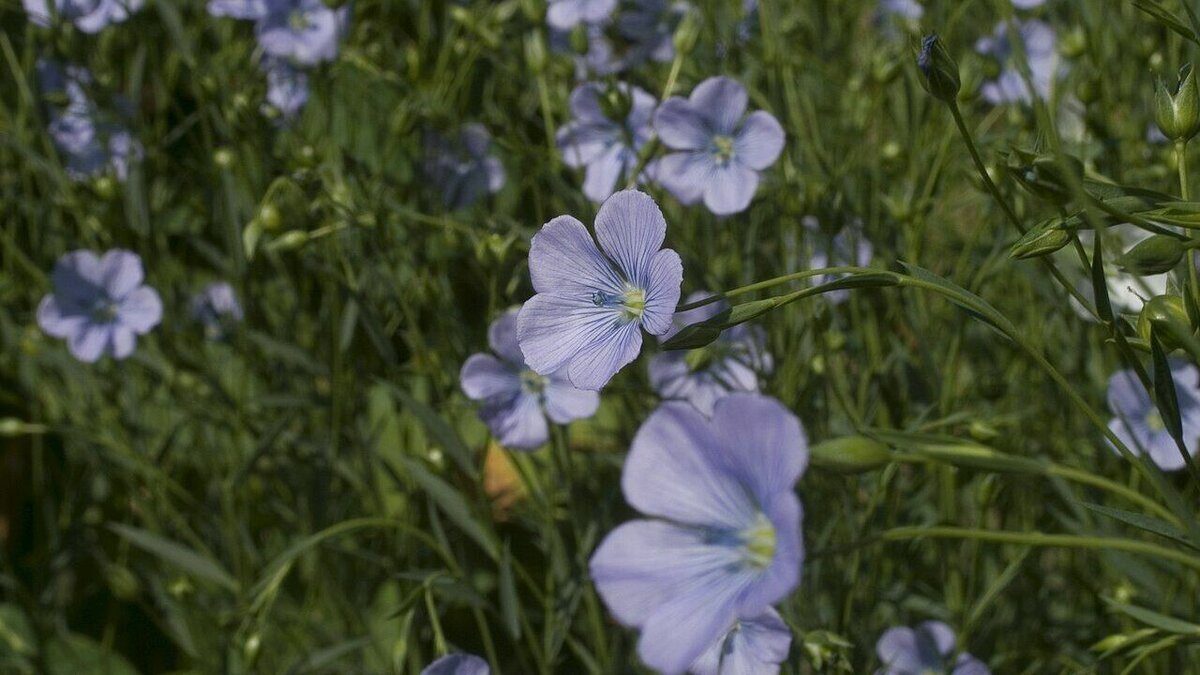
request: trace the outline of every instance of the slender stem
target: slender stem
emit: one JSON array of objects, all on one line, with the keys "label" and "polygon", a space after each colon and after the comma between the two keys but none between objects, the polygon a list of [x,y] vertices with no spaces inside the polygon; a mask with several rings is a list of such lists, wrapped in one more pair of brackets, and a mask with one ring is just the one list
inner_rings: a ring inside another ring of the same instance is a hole
[{"label": "slender stem", "polygon": [[867,273],[879,272],[880,270],[866,267],[846,266],[837,267],[819,268],[788,274],[736,288],[693,302],[678,306],[676,311],[685,311],[693,309],[726,299],[769,288],[789,282],[817,276],[836,274]]},{"label": "slender stem", "polygon": [[942,527],[897,527],[885,531],[880,535],[883,541],[903,541],[930,537],[934,538],[963,539],[1024,545],[1106,550],[1117,550],[1147,555],[1173,561],[1200,570],[1200,559],[1175,550],[1147,542],[1116,537],[1111,537],[1047,534],[1039,532],[1005,532],[946,526]]},{"label": "slender stem", "polygon": [[1176,142],[1175,149],[1180,186],[1180,191],[1182,199],[1186,201],[1190,199],[1190,185],[1186,155],[1187,140],[1181,140]]},{"label": "slender stem", "polygon": [[1046,473],[1082,484],[1089,485],[1124,497],[1130,501],[1138,504],[1144,508],[1174,525],[1179,526],[1179,520],[1166,508],[1124,485],[1079,469],[1055,464],[1046,467]]}]

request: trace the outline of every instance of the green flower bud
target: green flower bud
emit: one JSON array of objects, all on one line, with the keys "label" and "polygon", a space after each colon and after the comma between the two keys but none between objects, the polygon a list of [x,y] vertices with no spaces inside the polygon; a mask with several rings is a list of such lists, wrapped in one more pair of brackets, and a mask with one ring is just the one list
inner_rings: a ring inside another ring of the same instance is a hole
[{"label": "green flower bud", "polygon": [[875,440],[861,436],[849,436],[821,442],[809,448],[811,465],[815,467],[835,472],[850,474],[870,471],[886,465],[891,459],[891,453],[887,446]]},{"label": "green flower bud", "polygon": [[1061,38],[1058,44],[1058,52],[1068,59],[1075,59],[1083,55],[1087,48],[1088,44],[1086,35],[1081,28],[1076,27]]},{"label": "green flower bud", "polygon": [[577,54],[583,55],[588,52],[589,43],[586,28],[582,23],[572,28],[568,36],[569,45],[573,52]]},{"label": "green flower bud", "polygon": [[1050,254],[1059,250],[1068,244],[1070,240],[1070,234],[1058,226],[1062,220],[1058,218],[1053,218],[1040,223],[1028,231],[1011,247],[1010,256],[1019,259],[1028,259]]},{"label": "green flower bud", "polygon": [[1161,79],[1157,82],[1155,105],[1155,113],[1156,121],[1160,129],[1167,138],[1176,141],[1188,141],[1200,130],[1200,85],[1197,84],[1191,64],[1186,64],[1180,69],[1178,80],[1172,92]]},{"label": "green flower bud", "polygon": [[524,54],[526,62],[531,72],[536,75],[540,74],[544,71],[547,59],[546,48],[540,32],[534,32],[526,35],[524,42]]},{"label": "green flower bud", "polygon": [[1116,259],[1117,264],[1125,271],[1138,276],[1159,274],[1167,272],[1174,268],[1183,258],[1185,251],[1182,240],[1174,236],[1157,234],[1147,238]]},{"label": "green flower bud", "polygon": [[958,67],[936,34],[930,34],[924,38],[917,59],[917,65],[924,77],[921,81],[926,90],[936,98],[948,103],[954,101],[961,87]]},{"label": "green flower bud", "polygon": [[685,55],[691,52],[698,40],[701,26],[695,11],[687,11],[679,25],[673,37],[673,45],[678,55]]},{"label": "green flower bud", "polygon": [[1166,350],[1174,350],[1193,334],[1183,299],[1175,295],[1158,295],[1146,302],[1138,316],[1137,327],[1138,335],[1149,344],[1152,331]]},{"label": "green flower bud", "polygon": [[120,600],[129,601],[136,599],[140,591],[140,584],[137,578],[128,568],[118,565],[110,565],[106,571],[106,581],[114,596]]},{"label": "green flower bud", "polygon": [[227,148],[222,147],[214,151],[213,156],[213,163],[219,168],[224,170],[232,167],[235,160],[235,156],[233,152]]},{"label": "green flower bud", "polygon": [[275,251],[285,251],[297,249],[305,245],[309,240],[309,233],[299,230],[293,230],[285,233],[271,242],[268,248]]},{"label": "green flower bud", "polygon": [[261,205],[258,211],[257,218],[261,224],[263,229],[267,231],[271,231],[279,229],[282,224],[282,217],[279,210],[274,204],[267,203]]}]

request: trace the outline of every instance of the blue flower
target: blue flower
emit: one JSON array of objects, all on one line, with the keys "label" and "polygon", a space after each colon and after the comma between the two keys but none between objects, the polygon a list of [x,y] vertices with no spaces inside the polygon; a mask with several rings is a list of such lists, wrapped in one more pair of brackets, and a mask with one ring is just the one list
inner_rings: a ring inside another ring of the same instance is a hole
[{"label": "blue flower", "polygon": [[918,21],[924,16],[924,7],[916,0],[879,0],[878,6],[878,10],[881,16],[885,17],[890,16],[896,16],[911,21]]},{"label": "blue flower", "polygon": [[267,102],[281,117],[284,122],[294,119],[299,113],[309,98],[309,86],[307,72],[295,67],[285,60],[274,58],[265,58],[261,64],[266,73],[267,81]]},{"label": "blue flower", "polygon": [[748,100],[746,89],[735,80],[725,77],[714,77],[701,82],[687,99],[672,97],[661,105],[655,114],[654,127],[665,146],[678,151],[664,157],[658,162],[657,180],[684,204],[692,204],[702,199],[707,208],[715,214],[724,215],[739,212],[747,208],[758,186],[759,172],[775,162],[783,148],[784,132],[776,119],[768,112],[756,111],[743,119]]},{"label": "blue flower", "polygon": [[489,327],[489,343],[498,358],[488,354],[473,354],[463,365],[460,376],[462,389],[470,399],[484,402],[479,415],[502,445],[509,448],[531,450],[543,445],[548,439],[547,417],[558,425],[594,416],[599,404],[598,392],[576,389],[560,374],[541,375],[527,368],[517,340],[518,309],[513,309],[500,316]]},{"label": "blue flower", "polygon": [[[755,394],[736,393],[717,401],[711,420],[686,403],[663,403],[639,428],[622,471],[622,488],[627,501],[649,518],[629,521],[606,536],[590,560],[591,575],[602,599],[618,621],[641,630],[637,653],[646,664],[666,674],[681,673],[703,656],[737,620],[754,619],[796,588],[802,567],[801,506],[793,487],[807,464],[807,443],[799,420],[774,399]],[[756,655],[762,662],[773,657],[772,651]]]},{"label": "blue flower", "polygon": [[126,358],[135,350],[136,336],[147,333],[162,320],[162,304],[156,290],[142,284],[144,276],[141,259],[129,250],[113,249],[98,257],[92,251],[78,250],[65,254],[58,260],[52,274],[54,292],[44,297],[37,310],[37,322],[44,332],[54,337],[66,339],[70,352],[80,361],[93,362],[106,353],[118,359]]},{"label": "blue flower", "polygon": [[1045,0],[1011,0],[1012,5],[1016,8],[1026,10],[1033,9],[1042,6],[1045,2]]},{"label": "blue flower", "polygon": [[302,65],[314,65],[323,61],[334,60],[338,51],[338,42],[348,23],[349,4],[337,9],[330,8],[321,0],[266,0],[266,13],[257,21],[256,30],[258,42],[266,54]]},{"label": "blue flower", "polygon": [[600,207],[595,223],[597,244],[582,223],[571,216],[560,216],[545,224],[532,240],[529,258],[530,275],[536,294],[522,307],[518,322],[519,345],[530,368],[542,376],[561,371],[575,387],[599,391],[614,374],[637,357],[642,343],[641,328],[655,336],[668,332],[682,281],[682,264],[679,255],[671,249],[661,249],[667,225],[657,205],[647,194],[627,189],[613,195]]},{"label": "blue flower", "polygon": [[502,162],[490,155],[491,145],[491,135],[482,124],[472,123],[463,126],[455,139],[450,140],[431,132],[426,137],[426,151],[428,158],[425,163],[425,172],[431,183],[441,186],[444,204],[451,208],[460,208],[468,206],[485,194],[499,192],[506,180],[506,175]]},{"label": "blue flower", "polygon": [[91,84],[92,76],[86,69],[70,66],[65,68],[54,62],[42,59],[36,64],[41,91],[53,103],[50,107],[48,132],[55,146],[64,156],[64,168],[68,176],[74,180],[80,180],[97,175],[110,168],[119,180],[124,181],[128,176],[130,162],[141,157],[142,148],[128,130],[112,122],[102,120],[99,112],[83,88]]},{"label": "blue flower", "polygon": [[[651,137],[652,133],[650,124],[656,103],[654,98],[642,89],[621,83],[607,94],[597,85],[590,83],[578,86],[571,94],[569,104],[573,119],[556,133],[557,143],[566,164],[572,168],[586,167],[583,193],[594,202],[602,202],[610,196],[618,184],[625,182],[638,165],[638,153]],[[647,166],[640,180],[652,177],[655,167]],[[606,106],[617,110],[604,111]],[[617,122],[614,118],[624,118]]]},{"label": "blue flower", "polygon": [[581,23],[594,24],[599,23],[607,19],[616,7],[618,0],[549,0],[546,19],[550,27],[561,30],[568,30]]},{"label": "blue flower", "polygon": [[[818,269],[827,267],[864,266],[869,264],[873,256],[873,246],[862,232],[860,220],[844,227],[831,237],[825,237],[817,220],[814,216],[806,216],[800,221],[813,238],[813,250],[810,260],[810,269]],[[849,298],[850,292],[847,288],[826,293],[822,296],[832,303],[840,304]],[[818,285],[831,282],[845,275],[826,274],[813,278],[812,283]]]},{"label": "blue flower", "polygon": [[482,659],[476,656],[467,654],[452,654],[440,658],[421,671],[421,675],[490,675],[490,669],[487,663]]},{"label": "blue flower", "polygon": [[258,20],[266,16],[268,0],[209,0],[207,4],[207,10],[210,15],[217,17],[225,17],[246,20]]},{"label": "blue flower", "polygon": [[664,63],[669,62],[674,58],[674,33],[691,5],[681,0],[635,0],[618,15],[615,21],[617,33],[628,46],[624,61],[624,68],[630,68],[648,60]]},{"label": "blue flower", "polygon": [[694,675],[778,675],[779,665],[787,658],[791,641],[791,634],[786,624],[773,608],[768,608],[756,616],[736,620],[726,633],[694,662],[688,670]]},{"label": "blue flower", "polygon": [[109,25],[124,22],[134,12],[139,11],[145,0],[55,0],[53,13],[47,0],[21,0],[30,22],[43,27],[50,26],[54,17],[70,21],[82,32],[92,34],[96,33]]},{"label": "blue flower", "polygon": [[946,623],[934,621],[920,623],[916,628],[896,627],[886,630],[876,643],[876,652],[883,665],[876,675],[923,675],[927,673],[946,673],[950,675],[989,675],[990,671],[985,664],[969,654],[964,653],[951,660],[955,645],[955,633]]},{"label": "blue flower", "polygon": [[[758,374],[769,372],[773,366],[772,356],[766,351],[765,335],[761,327],[741,324],[723,332],[717,340],[705,347],[689,351],[664,351],[653,356],[649,365],[649,377],[652,388],[663,398],[688,401],[705,415],[711,415],[716,402],[732,392],[757,392],[759,388]],[[674,314],[672,329],[660,337],[660,341],[668,339],[684,326],[706,320],[728,308],[728,304],[722,301]],[[700,291],[687,296],[686,302],[691,303],[710,296],[708,292]]]},{"label": "blue flower", "polygon": [[[986,101],[994,105],[1013,102],[1030,103],[1032,98],[1019,69],[1011,61],[1016,58],[1008,35],[1007,23],[999,22],[991,36],[980,38],[975,45],[975,50],[979,53],[993,58],[1000,63],[1002,69],[997,79],[983,84],[980,92]],[[1039,98],[1048,99],[1054,82],[1059,75],[1061,64],[1056,48],[1056,34],[1053,28],[1040,20],[1033,19],[1016,24],[1025,50],[1034,91]]]},{"label": "blue flower", "polygon": [[[1132,369],[1123,369],[1111,376],[1108,383],[1107,399],[1110,410],[1114,416],[1109,422],[1109,429],[1135,454],[1148,453],[1153,462],[1161,469],[1171,471],[1183,468],[1185,464],[1177,445],[1166,428],[1157,407]],[[1200,373],[1195,366],[1181,359],[1172,358],[1169,362],[1180,411],[1185,443],[1190,455],[1195,456],[1200,430],[1200,393],[1197,389]]]},{"label": "blue flower", "polygon": [[218,339],[224,335],[232,323],[240,322],[243,318],[243,310],[231,285],[225,282],[218,282],[207,285],[191,299],[191,315],[204,326],[206,333],[210,339]]}]

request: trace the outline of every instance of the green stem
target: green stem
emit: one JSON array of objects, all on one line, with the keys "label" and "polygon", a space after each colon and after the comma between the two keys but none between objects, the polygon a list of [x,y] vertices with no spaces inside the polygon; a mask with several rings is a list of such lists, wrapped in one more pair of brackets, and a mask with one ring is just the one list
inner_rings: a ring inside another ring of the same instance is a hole
[{"label": "green stem", "polygon": [[817,276],[834,274],[872,273],[881,271],[876,269],[852,266],[844,266],[840,267],[818,268],[775,277],[767,280],[735,288],[694,302],[681,305],[677,307],[677,312],[685,311],[693,309],[726,299],[769,288],[789,282]]}]

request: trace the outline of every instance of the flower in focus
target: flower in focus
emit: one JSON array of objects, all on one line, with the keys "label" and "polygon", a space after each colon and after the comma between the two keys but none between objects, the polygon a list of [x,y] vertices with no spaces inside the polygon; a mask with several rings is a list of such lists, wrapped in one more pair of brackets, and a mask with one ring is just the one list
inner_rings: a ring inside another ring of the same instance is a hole
[{"label": "flower in focus", "polygon": [[52,274],[54,292],[44,297],[37,310],[37,323],[46,334],[65,339],[72,355],[83,362],[94,362],[106,353],[118,359],[129,357],[136,345],[136,336],[147,333],[161,321],[163,308],[158,294],[153,288],[143,285],[143,271],[141,259],[129,250],[113,249],[99,257],[91,251],[79,250],[64,254],[57,262]]},{"label": "flower in focus", "polygon": [[[607,535],[590,560],[591,575],[601,597],[618,622],[641,629],[637,652],[646,664],[666,674],[681,673],[704,656],[737,621],[756,620],[797,586],[802,565],[801,506],[793,487],[807,464],[807,443],[799,420],[776,400],[756,394],[736,393],[717,401],[711,420],[689,405],[670,402],[661,404],[639,428],[622,471],[622,488],[627,501],[649,518],[628,521]],[[754,655],[760,662],[774,657],[771,651]]]},{"label": "flower in focus", "polygon": [[438,659],[421,671],[421,675],[489,675],[490,669],[486,661],[476,656],[468,654],[451,654]]},{"label": "flower in focus", "polygon": [[287,121],[295,118],[307,102],[309,95],[308,73],[281,59],[267,58],[260,63],[267,76],[267,102],[280,116],[281,120]]},{"label": "flower in focus", "polygon": [[581,23],[592,24],[600,23],[609,17],[618,4],[618,0],[549,0],[546,17],[548,25],[552,28],[563,30],[568,30]]},{"label": "flower in focus", "polygon": [[600,208],[595,221],[596,241],[581,222],[570,216],[560,216],[545,224],[532,240],[529,257],[530,276],[536,293],[521,309],[518,322],[519,345],[530,368],[543,376],[562,371],[576,388],[600,390],[614,374],[637,357],[642,343],[641,328],[656,336],[669,331],[682,280],[682,262],[676,251],[662,248],[667,224],[654,200],[640,191],[626,190],[612,195]]},{"label": "flower in focus", "polygon": [[[772,356],[766,351],[765,334],[761,327],[740,324],[722,332],[719,338],[705,347],[688,351],[666,351],[653,355],[649,365],[650,386],[663,398],[687,401],[706,415],[711,415],[717,401],[732,392],[759,392],[759,373],[769,372],[773,366]],[[685,326],[706,320],[728,308],[728,303],[720,301],[675,314],[671,330],[659,337],[660,341],[668,339]],[[710,296],[708,292],[700,291],[687,296],[686,303],[691,303]]]},{"label": "flower in focus", "polygon": [[661,105],[654,116],[654,127],[665,146],[678,151],[659,159],[656,178],[683,204],[692,204],[702,199],[707,208],[715,214],[724,215],[739,212],[747,208],[758,186],[759,172],[775,162],[783,148],[784,133],[776,118],[766,111],[755,111],[743,119],[748,100],[746,89],[735,80],[725,77],[714,77],[701,82],[687,99],[672,97]]},{"label": "flower in focus", "polygon": [[[805,216],[801,223],[814,239],[813,251],[810,260],[810,270],[828,267],[865,266],[869,264],[873,256],[873,246],[862,232],[860,220],[844,227],[831,237],[825,236],[817,219],[812,216]],[[829,292],[822,295],[831,303],[840,304],[849,298],[850,292],[848,288]],[[845,275],[826,274],[814,278],[812,284],[817,285],[829,283]]]},{"label": "flower in focus", "polygon": [[[644,90],[621,83],[607,93],[594,83],[579,85],[571,94],[569,104],[573,119],[556,133],[557,143],[566,164],[573,168],[586,167],[583,193],[594,202],[602,202],[610,196],[619,183],[624,183],[636,169],[639,161],[638,153],[649,140],[652,133],[650,124],[656,100]],[[639,180],[653,176],[654,167],[648,165]]]},{"label": "flower in focus", "polygon": [[[1001,65],[1001,71],[997,78],[982,85],[981,93],[985,100],[994,105],[1016,102],[1031,103],[1032,98],[1023,76],[1014,61],[1017,57],[1011,44],[1006,22],[999,22],[991,36],[980,38],[975,45],[976,52],[993,58]],[[1054,82],[1059,74],[1061,63],[1056,47],[1056,34],[1053,28],[1040,20],[1032,19],[1017,23],[1020,38],[1025,51],[1034,91],[1039,98],[1048,99]]]},{"label": "flower in focus", "polygon": [[483,125],[474,123],[464,125],[455,139],[450,140],[433,133],[427,134],[425,171],[431,182],[442,187],[444,203],[451,208],[460,208],[472,204],[484,194],[498,192],[505,183],[506,175],[503,165],[497,158],[490,156],[491,136]]},{"label": "flower in focus", "polygon": [[946,623],[935,621],[928,621],[920,624],[915,628],[893,627],[884,632],[876,644],[876,652],[883,665],[876,675],[924,675],[928,673],[945,673],[949,675],[988,675],[990,671],[985,664],[969,654],[961,654],[955,659],[951,660],[955,645],[955,633]]},{"label": "flower in focus", "polygon": [[337,9],[329,7],[321,0],[266,0],[266,14],[257,21],[256,32],[259,44],[266,54],[302,65],[314,65],[323,61],[334,60],[338,51],[338,42],[348,22],[349,4]]},{"label": "flower in focus", "polygon": [[48,132],[55,146],[64,157],[64,170],[74,181],[98,175],[109,168],[121,182],[127,179],[131,161],[140,158],[143,150],[127,129],[104,119],[84,89],[92,80],[91,74],[85,69],[73,66],[63,67],[54,62],[43,59],[37,62],[38,81],[43,94],[50,102]]},{"label": "flower in focus", "polygon": [[509,448],[531,450],[543,445],[548,439],[547,417],[559,424],[591,417],[600,405],[598,392],[576,389],[560,374],[540,375],[527,367],[517,340],[517,324],[518,310],[513,309],[500,316],[489,327],[489,344],[499,358],[488,354],[473,354],[463,365],[460,376],[461,387],[470,399],[484,402],[479,415],[502,445]]},{"label": "flower in focus", "polygon": [[226,333],[231,324],[239,322],[243,319],[243,310],[231,285],[225,282],[218,282],[207,285],[191,299],[191,315],[203,325],[206,333],[210,339],[218,339]]},{"label": "flower in focus", "polygon": [[[1109,422],[1109,429],[1135,454],[1147,453],[1156,465],[1163,470],[1171,471],[1183,468],[1185,463],[1177,445],[1167,429],[1155,403],[1142,385],[1132,369],[1123,369],[1111,376],[1108,383],[1107,398],[1109,408],[1114,416]],[[1178,402],[1185,444],[1189,453],[1194,456],[1200,431],[1200,393],[1197,389],[1200,372],[1195,366],[1181,359],[1171,358],[1169,362]]]},{"label": "flower in focus", "polygon": [[48,0],[21,0],[30,21],[39,26],[50,26],[54,17],[72,22],[81,32],[93,34],[98,32],[109,25],[124,22],[134,12],[139,11],[145,0],[53,0],[54,8],[52,12]]},{"label": "flower in focus", "polygon": [[736,620],[726,633],[719,637],[717,641],[694,662],[689,669],[693,675],[776,675],[779,671],[779,666],[787,657],[791,641],[791,634],[786,624],[773,608],[768,608],[757,616]]}]

